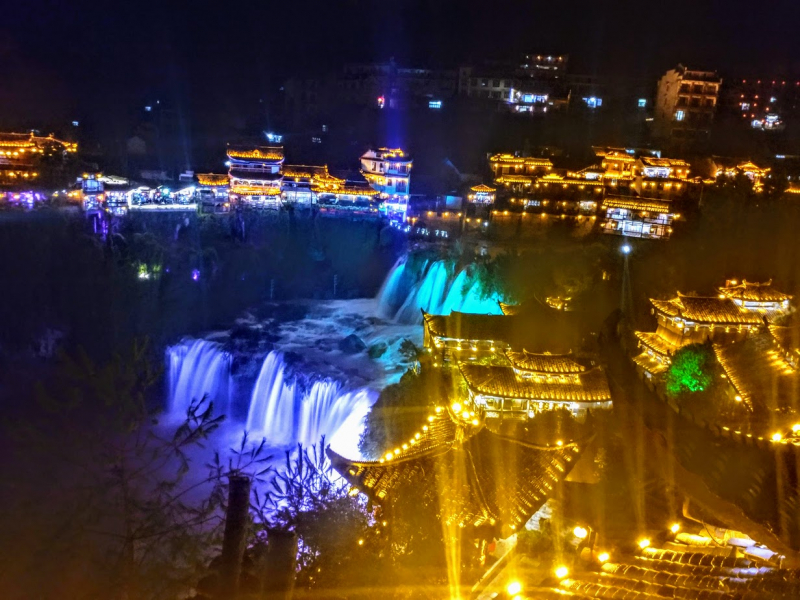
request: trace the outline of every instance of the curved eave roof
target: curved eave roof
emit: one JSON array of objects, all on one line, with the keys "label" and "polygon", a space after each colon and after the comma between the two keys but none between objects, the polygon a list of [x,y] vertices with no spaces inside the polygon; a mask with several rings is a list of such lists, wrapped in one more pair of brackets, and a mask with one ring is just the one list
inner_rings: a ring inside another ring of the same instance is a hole
[{"label": "curved eave roof", "polygon": [[572,353],[564,354],[532,353],[525,350],[519,351],[508,350],[505,355],[512,364],[514,368],[521,370],[540,373],[571,374],[584,372],[587,369],[575,361]]},{"label": "curved eave roof", "polygon": [[690,296],[685,296],[679,293],[678,298],[682,307],[681,316],[693,322],[737,325],[742,324],[759,324],[763,322],[762,318],[758,315],[740,308],[729,298]]},{"label": "curved eave roof", "polygon": [[756,302],[781,302],[792,299],[792,295],[781,292],[773,287],[771,281],[763,283],[753,283],[745,281],[743,283],[735,286],[718,287],[720,293],[730,298]]},{"label": "curved eave roof", "polygon": [[669,357],[680,347],[654,332],[644,332],[636,331],[635,334],[640,341],[647,347],[657,353],[665,357]]},{"label": "curved eave roof", "polygon": [[618,208],[632,210],[654,212],[668,214],[671,212],[671,205],[667,202],[661,202],[654,200],[627,198],[608,198],[603,201],[602,208],[606,209],[611,208]]},{"label": "curved eave roof", "polygon": [[475,393],[497,397],[554,402],[607,402],[612,400],[606,376],[601,368],[597,367],[576,375],[553,374],[541,382],[542,378],[521,380],[516,375],[512,367],[479,365],[460,363],[459,368],[469,388]]}]

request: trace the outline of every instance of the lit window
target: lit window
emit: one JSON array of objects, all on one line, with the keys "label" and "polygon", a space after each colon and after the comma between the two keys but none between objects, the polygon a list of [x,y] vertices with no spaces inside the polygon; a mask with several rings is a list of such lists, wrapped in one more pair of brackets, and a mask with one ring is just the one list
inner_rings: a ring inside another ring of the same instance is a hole
[{"label": "lit window", "polygon": [[647,100],[644,98],[639,98],[638,101],[638,107],[641,108],[645,108],[647,104]]},{"label": "lit window", "polygon": [[685,117],[685,111],[681,110],[677,110],[675,114],[675,120],[678,121],[683,121]]},{"label": "lit window", "polygon": [[442,107],[442,101],[440,100],[430,100],[428,104],[429,109],[441,109]]}]

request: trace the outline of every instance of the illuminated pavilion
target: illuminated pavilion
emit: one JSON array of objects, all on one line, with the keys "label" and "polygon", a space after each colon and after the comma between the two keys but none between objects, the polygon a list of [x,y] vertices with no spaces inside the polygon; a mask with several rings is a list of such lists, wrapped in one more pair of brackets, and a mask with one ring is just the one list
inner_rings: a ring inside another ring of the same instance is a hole
[{"label": "illuminated pavilion", "polygon": [[736,304],[733,299],[723,295],[712,297],[689,296],[679,293],[676,297],[670,300],[661,300],[651,299],[652,311],[657,320],[658,327],[655,332],[635,332],[642,352],[633,359],[636,364],[648,377],[664,372],[671,362],[671,357],[677,349],[688,344],[704,342],[709,339],[717,343],[727,343],[742,340],[748,335],[757,331],[763,323],[763,318],[757,313]]},{"label": "illuminated pavilion", "polygon": [[580,455],[579,444],[559,442],[551,445],[537,445],[522,439],[496,434],[485,427],[483,421],[465,406],[455,404],[450,407],[437,407],[417,433],[407,442],[394,449],[388,449],[378,460],[350,460],[328,449],[328,454],[335,469],[356,489],[378,503],[389,501],[395,489],[404,482],[414,479],[432,487],[439,495],[441,517],[445,525],[467,527],[488,525],[497,528],[505,538],[524,525],[552,494],[556,486],[566,478]]},{"label": "illuminated pavilion", "polygon": [[721,296],[732,299],[735,304],[749,311],[753,311],[766,316],[769,321],[789,313],[792,296],[780,291],[773,287],[772,280],[762,283],[749,282],[745,279],[740,283],[736,280],[728,280],[723,287],[717,288]]}]

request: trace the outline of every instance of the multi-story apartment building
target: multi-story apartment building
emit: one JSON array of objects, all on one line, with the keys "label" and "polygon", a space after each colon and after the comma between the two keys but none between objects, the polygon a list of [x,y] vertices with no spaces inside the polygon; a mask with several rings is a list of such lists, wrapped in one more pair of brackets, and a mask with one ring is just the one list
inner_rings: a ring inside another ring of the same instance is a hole
[{"label": "multi-story apartment building", "polygon": [[679,64],[678,67],[670,70],[659,80],[655,108],[655,119],[656,133],[659,137],[672,139],[677,142],[690,142],[707,138],[716,109],[722,80],[716,72],[710,71],[693,70]]}]

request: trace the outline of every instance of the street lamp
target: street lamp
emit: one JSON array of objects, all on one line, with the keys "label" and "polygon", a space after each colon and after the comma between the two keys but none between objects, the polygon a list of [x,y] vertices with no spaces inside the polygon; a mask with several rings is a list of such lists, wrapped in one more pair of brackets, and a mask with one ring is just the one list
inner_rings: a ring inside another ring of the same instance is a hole
[{"label": "street lamp", "polygon": [[629,244],[625,243],[620,249],[621,253],[627,256],[627,255],[631,254],[632,248]]}]

